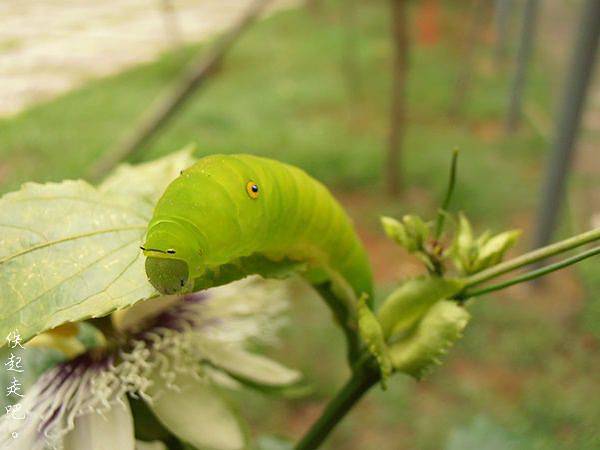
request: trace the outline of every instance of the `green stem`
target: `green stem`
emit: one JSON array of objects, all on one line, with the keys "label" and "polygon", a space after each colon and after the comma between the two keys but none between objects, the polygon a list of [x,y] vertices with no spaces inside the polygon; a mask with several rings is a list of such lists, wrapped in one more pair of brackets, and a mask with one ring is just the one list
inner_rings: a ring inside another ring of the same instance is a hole
[{"label": "green stem", "polygon": [[435,234],[435,239],[438,240],[441,236],[443,230],[446,213],[447,209],[448,209],[455,185],[457,169],[457,162],[459,153],[458,149],[454,149],[452,156],[450,171],[448,186],[446,192],[446,194],[441,207],[438,213],[436,221]]},{"label": "green stem", "polygon": [[600,239],[600,228],[598,228],[564,240],[530,252],[508,261],[496,265],[488,269],[473,275],[467,279],[465,288],[471,287],[514,270],[542,260],[547,258]]},{"label": "green stem", "polygon": [[470,298],[482,295],[491,292],[503,289],[510,286],[537,278],[545,275],[551,272],[556,271],[583,260],[590,257],[600,254],[600,247],[596,247],[574,256],[558,262],[524,274],[501,283],[490,286],[477,290],[470,291],[468,290],[460,294],[457,298],[462,299]]},{"label": "green stem", "polygon": [[380,376],[378,368],[371,363],[373,362],[370,358],[358,367],[354,371],[351,377],[345,385],[329,403],[319,418],[302,438],[299,443],[295,446],[295,450],[310,450],[317,449],[335,427],[346,415],[370,388],[376,384],[379,380]]},{"label": "green stem", "polygon": [[[312,450],[318,448],[336,426],[348,413],[367,391],[380,380],[380,374],[377,364],[370,358],[364,358],[359,360],[349,380],[329,403],[321,415],[296,445],[295,450]],[[600,239],[600,228],[599,228],[531,252],[476,274],[467,279],[466,288],[473,286],[516,269],[580,246]],[[583,259],[600,253],[600,247],[597,247],[562,261],[528,273],[503,283],[469,293],[461,294],[461,298],[465,295],[473,296],[501,289],[508,286],[540,276],[578,262]]]}]

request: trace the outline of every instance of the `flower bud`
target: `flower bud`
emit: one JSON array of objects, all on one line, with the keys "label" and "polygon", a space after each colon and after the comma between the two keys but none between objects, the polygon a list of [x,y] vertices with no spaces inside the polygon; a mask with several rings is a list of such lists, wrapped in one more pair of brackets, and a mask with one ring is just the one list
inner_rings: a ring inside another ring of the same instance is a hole
[{"label": "flower bud", "polygon": [[402,218],[402,222],[389,217],[382,217],[381,219],[384,230],[388,236],[401,246],[411,253],[417,252],[423,250],[425,242],[429,235],[429,226],[419,217],[415,215],[406,215]]},{"label": "flower bud", "polygon": [[521,230],[509,230],[511,231],[506,231],[489,238],[479,249],[478,255],[474,265],[474,272],[479,271],[499,263],[508,249],[512,247],[516,242],[521,233]]},{"label": "flower bud", "polygon": [[467,274],[471,273],[471,269],[477,256],[476,246],[474,241],[472,229],[470,223],[464,214],[460,213],[459,216],[458,225],[456,234],[452,249],[453,260],[456,267],[462,274]]},{"label": "flower bud", "polygon": [[407,233],[409,237],[416,249],[422,249],[429,235],[429,228],[427,224],[418,216],[414,215],[405,215],[402,219]]},{"label": "flower bud", "polygon": [[442,358],[448,350],[460,337],[470,318],[469,313],[462,307],[451,301],[444,300],[434,304],[412,332],[403,339],[390,346],[389,353],[394,369],[420,379],[432,370],[435,364],[440,364]]},{"label": "flower bud", "polygon": [[519,230],[512,230],[493,235],[488,231],[485,232],[476,239],[474,238],[471,226],[467,218],[462,214],[460,214],[457,232],[452,248],[452,257],[455,265],[461,274],[468,275],[475,273],[494,265],[500,262],[508,249],[513,246],[521,233]]},{"label": "flower bud", "polygon": [[384,335],[388,338],[393,335],[407,332],[413,325],[417,323],[434,303],[452,296],[460,291],[463,286],[462,280],[433,277],[421,277],[408,280],[389,296],[377,313]]},{"label": "flower bud", "polygon": [[393,218],[384,216],[381,220],[384,230],[388,237],[389,237],[401,246],[408,250],[409,242],[408,235],[405,228],[403,224],[397,220]]}]

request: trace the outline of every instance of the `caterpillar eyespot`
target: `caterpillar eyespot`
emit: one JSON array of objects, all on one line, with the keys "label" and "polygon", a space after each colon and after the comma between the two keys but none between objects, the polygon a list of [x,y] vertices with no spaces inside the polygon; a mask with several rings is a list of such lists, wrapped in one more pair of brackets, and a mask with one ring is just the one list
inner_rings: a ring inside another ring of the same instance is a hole
[{"label": "caterpillar eyespot", "polygon": [[246,185],[246,190],[250,198],[255,199],[259,198],[259,185],[252,181],[249,181]]},{"label": "caterpillar eyespot", "polygon": [[167,249],[166,252],[168,254],[176,254],[176,250],[172,249]]}]

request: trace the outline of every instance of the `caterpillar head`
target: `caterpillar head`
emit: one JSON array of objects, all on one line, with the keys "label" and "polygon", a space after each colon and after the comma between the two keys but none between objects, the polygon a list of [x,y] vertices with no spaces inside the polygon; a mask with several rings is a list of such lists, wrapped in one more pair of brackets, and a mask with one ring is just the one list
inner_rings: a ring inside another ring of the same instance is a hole
[{"label": "caterpillar head", "polygon": [[155,223],[148,231],[144,245],[141,247],[146,257],[145,268],[149,281],[162,294],[172,294],[189,291],[191,287],[192,270],[202,265],[200,249],[193,234],[178,222],[165,220]]}]

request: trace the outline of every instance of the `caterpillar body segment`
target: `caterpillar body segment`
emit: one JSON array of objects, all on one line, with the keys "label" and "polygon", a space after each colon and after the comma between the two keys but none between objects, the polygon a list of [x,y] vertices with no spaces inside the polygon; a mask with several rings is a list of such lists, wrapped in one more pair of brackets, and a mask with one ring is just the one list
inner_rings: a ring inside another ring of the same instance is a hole
[{"label": "caterpillar body segment", "polygon": [[160,293],[169,294],[218,286],[254,273],[269,277],[283,277],[292,272],[300,273],[321,292],[326,289],[332,294],[327,302],[331,305],[331,298],[338,299],[336,316],[346,328],[355,326],[355,300],[365,293],[372,302],[373,296],[371,268],[365,251],[347,215],[325,186],[298,168],[277,161],[255,156],[239,154],[235,155],[214,155],[202,158],[171,183],[157,204],[142,247],[146,258],[146,271],[150,281]]}]

